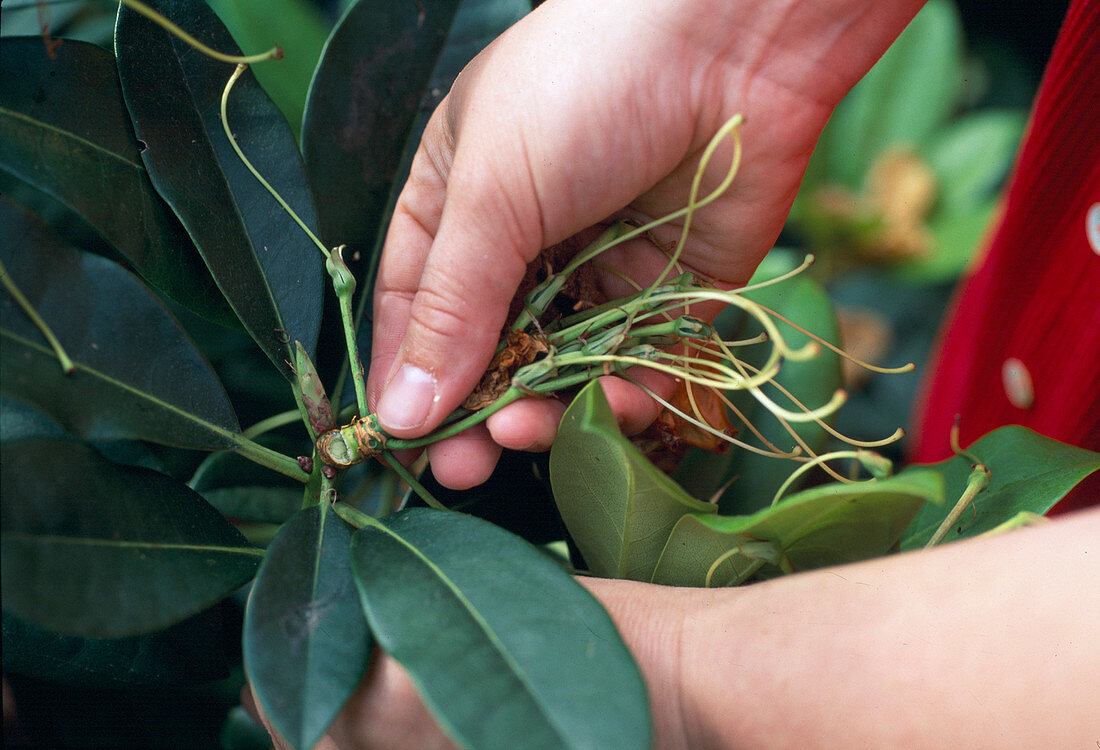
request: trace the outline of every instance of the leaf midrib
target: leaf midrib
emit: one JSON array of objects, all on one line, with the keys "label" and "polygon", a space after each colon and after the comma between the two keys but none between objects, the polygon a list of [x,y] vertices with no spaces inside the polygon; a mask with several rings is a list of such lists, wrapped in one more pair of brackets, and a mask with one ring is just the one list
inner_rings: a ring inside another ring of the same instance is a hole
[{"label": "leaf midrib", "polygon": [[567,735],[546,709],[542,700],[536,698],[539,694],[535,689],[526,671],[522,669],[510,652],[478,611],[452,580],[430,559],[418,548],[409,542],[390,527],[380,522],[375,522],[372,527],[389,535],[409,551],[413,557],[421,562],[442,582],[485,635],[517,680],[523,687],[546,721],[547,726],[551,727],[564,746],[568,746]]},{"label": "leaf midrib", "polygon": [[133,161],[118,153],[86,139],[69,131],[11,109],[0,107],[0,116],[7,116],[53,132],[61,137],[79,144],[88,149],[97,152],[144,174],[145,170],[143,165]]},{"label": "leaf midrib", "polygon": [[80,537],[60,535],[42,535],[23,532],[4,532],[2,536],[6,541],[27,541],[39,544],[44,543],[82,547],[105,547],[121,549],[136,549],[160,551],[172,551],[213,552],[263,558],[264,550],[248,546],[201,545],[175,542],[133,541],[109,539],[93,537]]},{"label": "leaf midrib", "polygon": [[[238,443],[236,434],[224,428],[220,427],[174,405],[105,374],[79,361],[73,360],[76,369],[86,373],[128,393],[134,394],[148,402],[152,403],[228,440],[231,446],[236,446]],[[0,335],[7,337],[18,343],[56,360],[56,355],[52,349],[27,339],[7,329],[0,328]],[[62,367],[58,360],[58,368]]]}]

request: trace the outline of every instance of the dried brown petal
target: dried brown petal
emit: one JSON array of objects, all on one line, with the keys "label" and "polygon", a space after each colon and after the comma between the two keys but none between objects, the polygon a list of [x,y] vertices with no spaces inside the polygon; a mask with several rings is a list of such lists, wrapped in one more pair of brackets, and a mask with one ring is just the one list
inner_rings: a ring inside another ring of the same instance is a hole
[{"label": "dried brown petal", "polygon": [[507,336],[504,347],[495,355],[478,385],[462,405],[466,410],[475,411],[490,405],[508,390],[513,376],[518,369],[533,362],[541,355],[549,351],[544,338],[519,331],[511,331]]}]

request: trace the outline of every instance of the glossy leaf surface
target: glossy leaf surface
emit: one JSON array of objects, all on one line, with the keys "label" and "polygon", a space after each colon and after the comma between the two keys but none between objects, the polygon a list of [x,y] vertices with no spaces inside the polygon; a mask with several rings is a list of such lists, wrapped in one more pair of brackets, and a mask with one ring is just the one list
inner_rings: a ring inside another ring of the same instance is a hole
[{"label": "glossy leaf surface", "polygon": [[231,448],[239,429],[231,405],[212,370],[166,309],[142,284],[116,264],[101,257],[81,253],[65,245],[33,217],[0,200],[0,257],[17,286],[52,330],[76,365],[76,372],[67,377],[42,334],[6,292],[0,295],[1,386],[4,393],[33,405],[74,435],[91,439],[141,439],[184,448]]},{"label": "glossy leaf surface", "polygon": [[512,535],[484,521],[463,514],[413,508],[393,515],[356,533],[352,545],[353,565],[367,617],[379,644],[409,671],[423,698],[441,724],[460,745],[479,748],[645,748],[652,742],[645,687],[632,658],[601,605],[544,554]]},{"label": "glossy leaf surface", "polygon": [[396,181],[401,181],[428,115],[447,91],[461,67],[483,46],[530,8],[524,0],[433,0],[415,5],[372,0],[362,0],[352,5],[329,38],[311,86],[303,126],[302,147],[318,207],[322,238],[330,244],[347,243],[352,250],[370,253],[385,227],[384,218]]},{"label": "glossy leaf surface", "polygon": [[2,571],[5,608],[26,621],[60,633],[91,638],[121,638],[160,630],[204,610],[252,578],[263,552],[251,546],[220,514],[184,485],[154,471],[112,464],[81,443],[53,440],[29,440],[5,444],[2,461]]},{"label": "glossy leaf surface", "polygon": [[352,531],[326,504],[304,509],[284,525],[268,548],[249,599],[245,617],[244,648],[245,667],[256,696],[273,726],[294,748],[311,748],[320,738],[362,678],[369,660],[371,641],[351,572],[349,559]]},{"label": "glossy leaf surface", "polygon": [[751,574],[766,577],[877,557],[894,550],[903,533],[926,501],[941,503],[943,493],[942,480],[936,473],[927,471],[859,484],[832,484],[807,490],[783,499],[777,505],[747,516],[685,515],[672,532],[652,578],[655,583],[685,586],[720,586],[740,583]]},{"label": "glossy leaf surface", "polygon": [[649,580],[668,536],[679,519],[687,513],[715,513],[716,506],[694,499],[644,457],[622,434],[598,381],[593,381],[578,394],[562,418],[550,458],[550,475],[554,497],[563,520],[592,573],[601,577]]},{"label": "glossy leaf surface", "polygon": [[[988,467],[991,473],[990,485],[975,497],[971,508],[965,511],[953,529],[949,531],[945,541],[971,537],[988,531],[1026,511],[1042,515],[1052,508],[1079,482],[1100,467],[1100,454],[1043,437],[1025,428],[1013,425],[1000,428],[985,435],[966,449]],[[912,549],[924,546],[963,493],[971,470],[971,460],[957,456],[944,462],[927,466],[915,465],[904,470],[897,477],[903,478],[914,472],[935,471],[943,476],[947,503],[943,506],[926,506],[908,530],[902,542],[902,549]]]},{"label": "glossy leaf surface", "polygon": [[0,166],[60,201],[84,218],[143,277],[189,308],[213,320],[229,324],[235,320],[188,235],[151,185],[123,102],[112,54],[97,46],[68,39],[57,51],[56,59],[48,58],[41,37],[0,39]]},{"label": "glossy leaf surface", "polygon": [[[125,6],[119,12],[115,43],[124,98],[138,137],[149,146],[141,155],[156,188],[182,220],[226,298],[252,337],[287,378],[292,380],[293,341],[298,340],[312,354],[319,330],[323,290],[323,260],[318,249],[249,172],[232,149],[220,122],[220,97],[234,67],[203,56]],[[280,112],[247,71],[238,81],[229,99],[228,119],[235,136],[252,163],[308,225],[315,226],[315,213],[296,142]],[[238,52],[231,37],[205,3],[163,0],[156,7],[185,30],[218,50]]]}]

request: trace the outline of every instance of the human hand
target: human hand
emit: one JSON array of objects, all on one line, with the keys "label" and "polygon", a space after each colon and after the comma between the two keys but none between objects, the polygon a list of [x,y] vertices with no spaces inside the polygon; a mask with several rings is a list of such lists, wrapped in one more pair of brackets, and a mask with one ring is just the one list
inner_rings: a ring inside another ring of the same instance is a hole
[{"label": "human hand", "polygon": [[[648,221],[684,207],[702,149],[721,124],[738,112],[745,114],[743,169],[723,197],[695,213],[680,264],[721,284],[735,286],[746,281],[779,233],[818,135],[834,105],[875,60],[921,4],[912,0],[889,3],[843,0],[796,3],[714,0],[684,4],[670,0],[549,0],[494,42],[464,70],[428,125],[395,211],[385,245],[374,301],[375,336],[368,390],[372,408],[389,434],[408,439],[428,433],[473,390],[490,359],[525,267],[543,249],[572,238],[591,239],[597,226],[616,217]],[[542,450],[551,445],[564,405],[554,400],[525,399],[492,415],[484,424],[427,449],[436,479],[460,489],[485,481],[503,448]],[[668,257],[646,240],[636,240],[605,252],[600,261],[645,285],[663,269]],[[637,432],[656,417],[657,407],[644,391],[620,379],[605,379],[605,392],[626,433]],[[610,299],[631,291],[614,273],[604,272],[599,282]],[[728,154],[717,154],[701,194],[718,183],[728,164]],[[671,387],[649,372],[641,378],[658,392]],[[679,235],[672,225],[655,236],[663,244]]]}]

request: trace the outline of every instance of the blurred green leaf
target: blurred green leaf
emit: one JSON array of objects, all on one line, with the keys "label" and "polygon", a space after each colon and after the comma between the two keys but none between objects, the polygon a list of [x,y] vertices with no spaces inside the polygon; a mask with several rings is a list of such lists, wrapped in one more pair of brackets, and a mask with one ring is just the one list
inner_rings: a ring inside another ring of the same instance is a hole
[{"label": "blurred green leaf", "polygon": [[206,0],[228,29],[239,46],[249,54],[259,53],[278,45],[283,51],[284,57],[275,64],[260,64],[252,67],[257,80],[282,112],[296,136],[300,130],[308,91],[315,67],[330,30],[319,3],[308,0]]},{"label": "blurred green leaf", "polygon": [[[735,447],[720,456],[700,451],[692,451],[676,475],[689,493],[697,497],[707,497],[728,486],[719,498],[719,507],[723,513],[749,513],[765,506],[796,466],[791,461],[762,455]],[[833,305],[823,287],[808,274],[804,273],[781,284],[747,292],[744,296],[808,328],[816,335],[834,344],[839,344],[840,337]],[[840,356],[822,346],[818,355],[807,361],[785,361],[775,380],[811,409],[827,403],[841,384]],[[791,435],[772,414],[748,393],[737,393],[732,400],[759,432],[781,450],[790,450],[797,445]],[[750,283],[756,283],[779,276],[795,268],[802,259],[788,251],[772,251],[758,268]],[[732,339],[752,336],[759,332],[759,326],[751,321],[745,329],[746,317],[735,313],[720,316],[717,322],[724,338]],[[825,430],[814,422],[790,424],[795,431],[815,452],[823,449],[829,437]],[[811,339],[783,321],[777,321],[778,329],[792,348],[803,346]],[[762,366],[767,355],[767,343],[741,349],[737,354],[753,366]],[[760,389],[776,403],[797,412],[797,407],[773,385],[767,384]],[[735,421],[741,438],[763,448],[759,439]]]},{"label": "blurred green leaf", "polygon": [[684,586],[719,586],[739,584],[751,575],[766,577],[878,557],[895,549],[905,529],[927,501],[942,504],[943,481],[935,472],[926,471],[862,483],[822,485],[785,498],[778,504],[747,516],[686,515],[674,528],[652,578],[655,583]]},{"label": "blurred green leaf", "polygon": [[[119,13],[115,43],[123,95],[138,137],[148,145],[142,156],[155,186],[176,212],[194,240],[218,284],[246,329],[280,371],[292,382],[293,341],[301,341],[312,356],[319,330],[324,286],[321,253],[240,161],[223,131],[219,113],[221,95],[233,68],[206,57],[124,6]],[[313,203],[297,146],[283,116],[247,71],[232,90],[227,115],[232,130],[252,163],[309,226],[316,226]],[[220,51],[238,52],[233,40],[206,4],[175,0],[160,0],[155,7],[194,36]]]},{"label": "blurred green leaf", "polygon": [[365,611],[378,643],[409,671],[424,700],[446,731],[462,746],[482,748],[648,748],[652,739],[645,686],[634,662],[611,621],[598,602],[544,554],[514,536],[486,522],[463,514],[412,508],[387,517],[355,534],[352,545],[353,566]]},{"label": "blurred green leaf", "polygon": [[183,448],[233,448],[239,427],[223,389],[204,359],[163,306],[144,286],[117,265],[100,257],[81,253],[65,245],[33,217],[0,200],[0,257],[15,283],[52,330],[76,364],[76,372],[67,377],[42,335],[9,294],[0,295],[0,386],[5,394],[34,405],[72,435],[93,439],[142,439]]},{"label": "blurred green leaf", "polygon": [[66,40],[52,60],[46,54],[41,37],[3,39],[0,45],[0,166],[79,213],[137,272],[185,306],[213,320],[231,324],[236,321],[182,226],[153,189],[140,157],[141,145],[135,138],[122,99],[112,54],[91,44]]},{"label": "blurred green leaf", "polygon": [[877,63],[836,108],[822,136],[815,159],[824,161],[811,170],[822,169],[830,180],[857,189],[874,159],[890,146],[905,144],[920,147],[956,106],[962,78],[962,27],[955,8],[949,0],[930,0]]},{"label": "blurred green leaf", "polygon": [[1026,125],[1027,115],[1023,110],[987,110],[970,115],[934,134],[921,152],[936,176],[938,191],[938,210],[954,214],[980,210],[993,200],[1012,167],[1018,146]]},{"label": "blurred green leaf", "polygon": [[114,465],[79,443],[55,440],[29,440],[5,444],[1,458],[2,576],[4,607],[23,620],[60,633],[91,638],[122,638],[163,629],[214,604],[248,581],[255,572],[262,552],[248,545],[238,531],[187,486],[150,470]]},{"label": "blurred green leaf", "polygon": [[598,381],[593,381],[577,395],[563,416],[550,456],[550,476],[555,500],[567,529],[581,552],[590,571],[599,577],[649,580],[669,533],[681,517],[688,513],[715,513],[716,506],[696,500],[650,462],[622,434]]},{"label": "blurred green leaf", "polygon": [[[965,449],[991,470],[990,485],[975,497],[974,501],[945,539],[950,540],[972,537],[990,530],[1026,511],[1042,515],[1051,509],[1078,483],[1100,467],[1100,454],[1047,438],[1020,426],[1013,425],[995,429]],[[926,506],[907,531],[901,543],[903,550],[923,547],[949,513],[956,500],[964,493],[971,470],[971,460],[961,455],[946,461],[930,465],[912,465],[898,474],[902,479],[913,473],[933,471],[943,476],[947,506]]]},{"label": "blurred green leaf", "polygon": [[[3,19],[2,32],[5,37],[18,35],[35,37],[41,47],[44,39],[40,36],[42,29],[41,5],[35,2],[26,2],[13,8],[11,2],[3,10]],[[66,23],[79,13],[85,4],[85,0],[54,0],[49,3],[47,14],[51,30],[54,34],[59,27],[64,27]]]},{"label": "blurred green leaf", "polygon": [[988,232],[996,210],[996,203],[991,199],[985,204],[961,213],[937,212],[928,220],[928,228],[934,239],[934,252],[926,257],[899,263],[891,269],[891,275],[899,281],[911,284],[929,285],[952,282],[964,271],[977,251],[984,236]]},{"label": "blurred green leaf", "polygon": [[293,747],[309,748],[317,743],[366,672],[371,646],[370,634],[357,597],[349,563],[352,529],[337,517],[326,502],[303,510],[284,525],[268,548],[249,599],[245,616],[244,657],[253,692],[275,730]]}]

